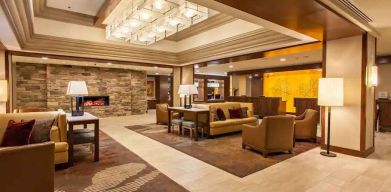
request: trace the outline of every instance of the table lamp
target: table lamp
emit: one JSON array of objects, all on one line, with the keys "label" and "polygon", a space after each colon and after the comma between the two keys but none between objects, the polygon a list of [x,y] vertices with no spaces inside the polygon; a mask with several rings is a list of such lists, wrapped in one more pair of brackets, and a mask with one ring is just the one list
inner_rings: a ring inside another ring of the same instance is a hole
[{"label": "table lamp", "polygon": [[336,154],[330,152],[330,127],[331,111],[331,107],[336,107],[345,105],[344,104],[344,86],[343,88],[344,83],[342,78],[321,78],[320,80],[319,78],[318,99],[318,105],[321,106],[328,108],[328,114],[327,143],[327,147],[326,151],[323,151],[319,154],[329,157],[336,157]]},{"label": "table lamp", "polygon": [[[69,81],[66,95],[71,96],[71,112],[72,116],[83,116],[84,114],[84,95],[88,95],[88,91],[87,86],[85,81]],[[73,106],[73,97],[77,98],[76,99],[76,108],[74,111]]]},{"label": "table lamp", "polygon": [[[187,85],[180,85],[179,87],[178,94],[181,94],[179,95],[184,96],[184,108],[188,109],[192,108],[191,101],[191,95],[198,94],[198,91],[195,85],[194,84],[191,84]],[[189,102],[187,105],[187,97],[189,97]]]}]

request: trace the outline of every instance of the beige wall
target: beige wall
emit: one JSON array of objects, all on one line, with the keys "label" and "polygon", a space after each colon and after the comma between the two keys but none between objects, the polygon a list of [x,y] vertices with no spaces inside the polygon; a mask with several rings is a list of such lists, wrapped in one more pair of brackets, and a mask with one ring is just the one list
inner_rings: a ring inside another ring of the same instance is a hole
[{"label": "beige wall", "polygon": [[[344,148],[356,150],[360,150],[360,137],[361,103],[361,79],[362,59],[361,55],[362,49],[362,36],[356,36],[327,42],[326,61],[326,77],[340,77],[344,78],[344,107],[332,107],[331,116],[331,145]],[[326,116],[326,123],[327,121],[327,114]],[[327,128],[326,130],[326,137],[327,135]]]},{"label": "beige wall", "polygon": [[[4,50],[0,50],[0,78],[1,80],[5,79],[5,52]],[[0,102],[0,113],[6,113],[6,103],[2,102]]]}]

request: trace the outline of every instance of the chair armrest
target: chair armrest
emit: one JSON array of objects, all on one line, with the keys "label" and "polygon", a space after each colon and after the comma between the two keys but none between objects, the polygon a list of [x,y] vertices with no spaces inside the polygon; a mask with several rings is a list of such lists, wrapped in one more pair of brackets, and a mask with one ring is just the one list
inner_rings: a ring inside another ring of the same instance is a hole
[{"label": "chair armrest", "polygon": [[265,147],[265,128],[263,124],[256,126],[248,125],[244,124],[242,130],[242,137],[243,143],[249,144],[256,147],[263,148]]},{"label": "chair armrest", "polygon": [[61,141],[60,137],[59,128],[56,126],[52,126],[51,130],[50,131],[50,141],[56,142],[60,142]]},{"label": "chair armrest", "polygon": [[0,184],[2,192],[21,191],[54,191],[54,142],[45,142],[47,143],[34,144],[22,146],[0,148]]}]

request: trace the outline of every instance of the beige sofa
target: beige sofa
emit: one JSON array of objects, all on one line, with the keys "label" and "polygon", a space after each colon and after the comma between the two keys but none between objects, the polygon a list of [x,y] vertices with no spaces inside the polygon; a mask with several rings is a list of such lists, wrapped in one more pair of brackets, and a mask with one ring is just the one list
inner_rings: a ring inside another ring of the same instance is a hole
[{"label": "beige sofa", "polygon": [[60,164],[68,162],[68,151],[67,134],[67,130],[66,115],[64,111],[60,110],[59,111],[45,112],[38,112],[20,113],[16,113],[0,114],[0,143],[2,142],[4,134],[8,124],[9,120],[13,120],[18,121],[24,120],[26,121],[34,119],[36,120],[40,120],[55,119],[55,122],[52,127],[50,135],[50,139],[55,143],[55,151],[54,160],[55,164]]},{"label": "beige sofa", "polygon": [[[254,117],[253,112],[253,104],[251,103],[228,102],[227,102],[225,103],[215,103],[209,104],[210,116],[209,115],[210,122],[210,126],[209,135],[211,136],[234,132],[242,131],[243,125],[256,125],[257,119]],[[242,107],[247,107],[248,109],[247,118],[239,119],[230,119],[229,112],[228,108],[229,109],[240,108],[244,108]],[[214,118],[214,113],[211,111],[217,110],[218,108],[222,109],[225,115],[226,119],[225,121],[214,121],[215,117]]]}]

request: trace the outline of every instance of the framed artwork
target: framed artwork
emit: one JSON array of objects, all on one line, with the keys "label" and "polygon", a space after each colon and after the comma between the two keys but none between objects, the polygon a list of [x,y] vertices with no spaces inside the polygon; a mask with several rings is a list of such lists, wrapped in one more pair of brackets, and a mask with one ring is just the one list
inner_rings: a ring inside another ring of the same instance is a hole
[{"label": "framed artwork", "polygon": [[156,99],[155,96],[155,78],[153,77],[148,77],[147,80],[147,98],[150,99]]}]

